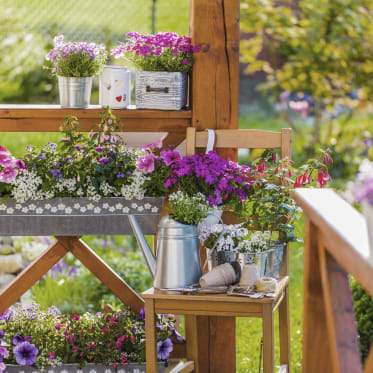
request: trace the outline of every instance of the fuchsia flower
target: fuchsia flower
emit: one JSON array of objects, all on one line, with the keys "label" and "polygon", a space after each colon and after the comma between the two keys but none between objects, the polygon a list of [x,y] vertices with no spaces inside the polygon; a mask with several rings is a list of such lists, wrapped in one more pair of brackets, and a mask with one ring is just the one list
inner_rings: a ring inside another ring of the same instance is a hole
[{"label": "fuchsia flower", "polygon": [[153,149],[161,149],[163,144],[163,143],[162,139],[160,139],[155,142],[144,146],[143,148],[144,150]]},{"label": "fuchsia flower", "polygon": [[10,166],[6,167],[0,172],[0,182],[6,183],[10,184],[9,183],[13,182],[16,177],[18,173],[18,171],[12,167]]},{"label": "fuchsia flower", "polygon": [[141,171],[145,174],[149,173],[154,171],[154,161],[155,157],[154,154],[151,153],[137,159],[136,164],[137,169]]},{"label": "fuchsia flower", "polygon": [[320,188],[321,187],[325,186],[328,180],[330,180],[330,174],[329,176],[328,171],[322,172],[324,171],[320,168],[317,178],[317,184]]},{"label": "fuchsia flower", "polygon": [[4,153],[0,153],[0,166],[7,166],[11,165],[14,161],[14,159],[10,154]]},{"label": "fuchsia flower", "polygon": [[0,153],[5,154],[10,154],[10,153],[5,147],[1,146],[0,147]]}]

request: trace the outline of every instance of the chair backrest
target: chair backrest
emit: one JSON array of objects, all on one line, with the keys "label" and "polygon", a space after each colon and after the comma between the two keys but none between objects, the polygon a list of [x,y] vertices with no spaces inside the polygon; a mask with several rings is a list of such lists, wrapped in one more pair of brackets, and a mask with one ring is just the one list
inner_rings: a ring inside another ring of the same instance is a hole
[{"label": "chair backrest", "polygon": [[[214,149],[225,148],[229,148],[238,149],[242,148],[251,149],[281,149],[281,158],[286,158],[291,159],[291,129],[283,128],[280,132],[276,132],[261,130],[255,130],[245,129],[237,130],[221,129],[215,130],[215,140]],[[206,148],[209,135],[207,131],[196,131],[196,128],[190,127],[187,128],[186,143],[186,155],[191,155],[195,154],[198,148]],[[286,245],[284,251],[284,256],[279,275],[284,276],[288,275],[289,262],[288,245]],[[224,223],[229,224],[235,224],[240,222],[236,215],[229,211],[224,211],[223,218]],[[202,264],[206,256],[206,250],[200,250]]]},{"label": "chair backrest", "polygon": [[[276,132],[261,130],[253,130],[247,129],[235,130],[221,129],[215,130],[215,143],[214,148],[232,148],[237,149],[242,148],[251,149],[255,148],[262,149],[273,149],[277,148],[281,149],[281,157],[284,158],[286,157],[291,158],[291,129],[287,128],[283,128],[280,132]],[[208,138],[208,131],[199,131],[198,133],[194,127],[187,128],[186,143],[186,154],[191,155],[195,154],[197,148],[204,148],[207,146]]]}]

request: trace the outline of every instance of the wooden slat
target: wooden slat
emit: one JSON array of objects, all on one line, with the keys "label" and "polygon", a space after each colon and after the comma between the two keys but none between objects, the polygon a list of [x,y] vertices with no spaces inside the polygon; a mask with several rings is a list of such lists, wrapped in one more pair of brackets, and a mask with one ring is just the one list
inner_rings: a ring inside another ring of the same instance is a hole
[{"label": "wooden slat", "polygon": [[362,368],[358,343],[358,335],[356,327],[352,296],[349,284],[348,275],[331,256],[327,253],[323,244],[320,233],[318,238],[319,246],[319,250],[320,264],[324,301],[326,312],[330,352],[330,359],[332,363],[333,372],[340,373],[362,372]]},{"label": "wooden slat", "polygon": [[60,239],[65,247],[69,248],[73,255],[84,265],[103,283],[126,305],[130,307],[134,312],[139,313],[144,306],[144,303],[141,297],[120,277],[92,250],[82,241],[73,237],[71,238],[65,237]]},{"label": "wooden slat", "polygon": [[[130,132],[162,132],[177,133],[185,135],[186,128],[190,125],[190,120],[181,118],[157,118],[153,119],[149,118],[127,118],[122,121],[123,126],[121,131]],[[32,117],[18,118],[0,118],[0,132],[58,132],[65,117],[47,118],[41,116],[40,120]],[[90,118],[82,117],[77,112],[77,116],[80,124],[80,131],[87,132],[91,130],[99,121],[99,116]]]},{"label": "wooden slat", "polygon": [[272,306],[267,304],[263,306],[263,373],[274,373],[274,319]]},{"label": "wooden slat", "polygon": [[156,323],[156,318],[154,306],[154,300],[148,299],[145,304],[145,312],[146,326],[145,330],[146,336],[146,373],[158,373],[157,364],[157,354]]},{"label": "wooden slat", "polygon": [[[215,148],[246,148],[281,148],[282,142],[282,134],[279,132],[275,132],[260,130],[240,129],[242,130],[215,130]],[[207,131],[201,131],[196,133],[196,142],[195,146],[198,148],[205,148],[208,140],[208,135]]]},{"label": "wooden slat", "polygon": [[327,341],[328,340],[327,325],[325,314],[326,310],[324,304],[320,270],[320,264],[317,239],[317,228],[308,218],[306,222],[305,239],[304,276],[304,304],[303,327],[303,359],[302,363],[303,373],[327,372],[331,372],[330,351]]},{"label": "wooden slat", "polygon": [[[4,104],[0,106],[0,118],[33,118],[37,119],[44,118],[63,118],[68,115],[76,116],[82,118],[98,118],[100,113],[106,110],[98,105],[92,105],[87,109],[72,109],[62,108],[58,105],[18,105]],[[190,110],[171,111],[163,110],[152,110],[144,109],[136,110],[136,106],[131,106],[127,109],[118,110],[114,109],[111,111],[118,117],[124,119],[187,119],[191,118],[192,114]]]},{"label": "wooden slat", "polygon": [[279,328],[280,350],[280,364],[287,366],[287,372],[290,373],[290,330],[289,307],[289,290],[288,285],[284,291],[284,297],[279,304]]},{"label": "wooden slat", "polygon": [[173,343],[173,350],[170,355],[170,359],[182,359],[186,358],[186,343],[185,341],[181,342],[177,341],[176,337],[171,337],[171,339]]},{"label": "wooden slat", "polygon": [[294,192],[295,200],[309,218],[318,228],[322,233],[325,246],[330,253],[336,260],[348,273],[353,275],[360,284],[373,296],[373,262],[370,254],[367,229],[365,220],[363,216],[334,192],[327,189],[299,189]]},{"label": "wooden slat", "polygon": [[291,144],[292,144],[291,135],[291,129],[287,128],[283,128],[281,131],[281,158],[286,158],[291,159],[292,157]]},{"label": "wooden slat", "polygon": [[373,371],[373,345],[370,346],[369,354],[365,363],[365,366],[364,373],[372,373]]},{"label": "wooden slat", "polygon": [[171,370],[170,373],[189,373],[194,372],[195,366],[194,361],[188,361],[184,363],[181,363],[176,367]]},{"label": "wooden slat", "polygon": [[0,292],[0,313],[4,312],[24,294],[29,289],[49,271],[59,260],[65,256],[68,250],[58,241],[53,244],[28,266],[6,287]]},{"label": "wooden slat", "polygon": [[188,127],[187,129],[186,136],[186,156],[190,156],[194,155],[196,151],[196,147],[195,143],[196,139],[196,128],[192,127]]},{"label": "wooden slat", "polygon": [[[198,331],[197,316],[193,315],[185,315],[185,327],[186,347],[187,359],[189,360],[198,362],[199,351],[198,350],[199,346],[198,341]],[[196,373],[201,373],[203,372],[197,364],[195,368]]]}]

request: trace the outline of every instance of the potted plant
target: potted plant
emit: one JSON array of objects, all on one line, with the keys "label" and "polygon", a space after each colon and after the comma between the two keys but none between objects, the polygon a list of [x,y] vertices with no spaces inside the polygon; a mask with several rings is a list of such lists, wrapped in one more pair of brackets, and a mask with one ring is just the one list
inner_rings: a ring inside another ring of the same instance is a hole
[{"label": "potted plant", "polygon": [[209,249],[209,270],[219,265],[235,261],[239,263],[241,267],[242,272],[245,265],[256,264],[260,277],[271,277],[278,278],[283,254],[284,243],[270,242],[270,231],[250,231],[245,228],[245,224],[229,225],[217,224],[209,227],[204,226],[200,229],[199,236],[202,245]]},{"label": "potted plant", "polygon": [[[102,115],[101,123],[93,128],[102,131],[85,135],[79,133],[79,124],[76,117],[68,117],[61,128],[65,135],[58,144],[48,143],[42,147],[28,146],[24,160],[15,160],[3,147],[0,156],[0,170],[1,174],[0,187],[0,211],[1,231],[16,235],[17,226],[23,222],[29,235],[47,235],[52,233],[48,230],[61,234],[74,234],[80,230],[92,234],[120,234],[124,224],[114,217],[133,213],[140,214],[143,222],[155,228],[157,221],[153,218],[158,217],[164,200],[157,191],[157,183],[163,188],[162,182],[157,175],[144,175],[136,166],[138,159],[149,153],[149,149],[135,149],[127,147],[122,139],[114,134],[120,124],[109,108]],[[144,183],[152,181],[152,187],[147,187]]]},{"label": "potted plant", "polygon": [[364,159],[361,164],[355,180],[350,187],[352,187],[355,196],[357,201],[361,203],[363,212],[365,216],[368,230],[369,240],[371,253],[373,253],[373,162],[369,161],[368,159]]},{"label": "potted plant", "polygon": [[193,63],[193,52],[199,51],[199,46],[192,46],[190,38],[185,36],[179,36],[175,33],[159,33],[155,35],[144,35],[134,32],[127,34],[125,42],[121,44],[116,48],[111,51],[111,55],[115,56],[115,58],[124,58],[136,67],[136,108],[152,109],[175,110],[179,110],[187,104],[187,90],[188,80],[187,75],[191,70]]},{"label": "potted plant", "polygon": [[63,108],[87,108],[90,102],[91,90],[93,77],[102,71],[105,64],[107,57],[106,49],[104,44],[98,45],[94,43],[78,42],[65,42],[63,34],[54,38],[54,48],[50,50],[46,57],[47,60],[51,62],[52,67],[52,73],[57,74],[59,86],[60,103]]},{"label": "potted plant", "polygon": [[[33,302],[31,306],[24,308],[18,303],[0,316],[0,354],[1,358],[0,371],[9,373],[22,371],[27,372],[43,371],[72,373],[79,372],[145,372],[145,322],[143,312],[138,316],[128,310],[116,312],[107,306],[105,310],[97,314],[87,313],[81,316],[75,313],[71,315],[62,315],[55,306],[43,312],[37,304]],[[174,319],[165,315],[160,315],[157,321],[158,359],[166,362],[173,347],[170,337],[176,334],[174,327]],[[158,372],[164,372],[165,363],[159,362]]]}]

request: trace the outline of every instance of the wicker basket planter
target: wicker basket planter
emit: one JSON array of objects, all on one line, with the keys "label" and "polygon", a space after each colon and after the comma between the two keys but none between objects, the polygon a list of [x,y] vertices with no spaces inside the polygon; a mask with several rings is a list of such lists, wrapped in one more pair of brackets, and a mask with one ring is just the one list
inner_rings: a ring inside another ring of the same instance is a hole
[{"label": "wicker basket planter", "polygon": [[188,81],[186,73],[174,72],[169,72],[147,71],[138,70],[136,73],[136,107],[140,109],[180,110],[187,104],[187,89]]},{"label": "wicker basket planter", "polygon": [[[146,363],[131,363],[124,366],[118,366],[116,371],[112,366],[108,367],[104,365],[98,364],[87,364],[84,368],[80,370],[77,364],[67,364],[54,368],[49,368],[44,372],[49,373],[146,373]],[[38,372],[37,368],[28,366],[11,365],[7,365],[4,373],[18,373],[22,372],[27,373],[36,373]],[[158,373],[163,373],[165,370],[165,364],[161,362],[158,365]]]},{"label": "wicker basket planter", "polygon": [[51,200],[35,201],[29,201],[23,204],[10,200],[4,203],[0,202],[0,236],[24,235],[37,236],[44,236],[48,235],[61,236],[88,235],[123,235],[132,232],[128,219],[129,214],[135,215],[140,225],[146,234],[155,234],[164,199],[147,197],[141,200],[127,200],[121,197],[102,198],[99,202],[95,202],[87,198],[56,198]]}]

